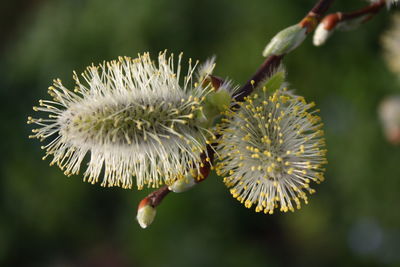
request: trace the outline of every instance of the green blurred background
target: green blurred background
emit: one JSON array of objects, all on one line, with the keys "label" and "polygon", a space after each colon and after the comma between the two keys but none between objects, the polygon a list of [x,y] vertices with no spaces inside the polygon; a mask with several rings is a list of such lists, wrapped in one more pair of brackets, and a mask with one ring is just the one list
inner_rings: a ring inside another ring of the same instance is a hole
[{"label": "green blurred background", "polygon": [[[317,103],[325,124],[329,163],[325,182],[315,186],[317,193],[311,197],[310,203],[294,213],[266,216],[247,209],[231,196],[219,177],[213,176],[186,194],[170,194],[159,208],[155,223],[148,229],[142,231],[135,221],[137,203],[150,191],[107,189],[85,183],[77,175],[67,179],[58,168],[48,166],[49,161],[42,161],[43,152],[38,141],[28,139],[31,128],[25,121],[38,99],[47,98],[47,89],[53,78],[59,78],[72,85],[72,70],[81,71],[89,64],[113,59],[122,55],[132,56],[147,51],[154,53],[166,49],[172,52],[184,51],[187,57],[203,60],[212,55],[217,55],[216,74],[234,79],[238,84],[245,82],[262,61],[261,52],[267,41],[279,30],[300,20],[313,4],[314,0],[281,1],[263,0],[244,1],[240,0],[197,1],[191,0],[4,0],[0,12],[0,89],[1,103],[0,258],[0,266],[247,266],[400,266],[400,149],[387,143],[384,139],[376,111],[377,105],[384,95],[400,92],[400,85],[396,77],[388,71],[381,55],[380,36],[389,23],[389,13],[385,11],[357,31],[338,33],[322,48],[312,47],[310,39],[284,60],[291,86],[308,99]],[[365,1],[338,1],[330,11],[351,10],[365,5]]]}]

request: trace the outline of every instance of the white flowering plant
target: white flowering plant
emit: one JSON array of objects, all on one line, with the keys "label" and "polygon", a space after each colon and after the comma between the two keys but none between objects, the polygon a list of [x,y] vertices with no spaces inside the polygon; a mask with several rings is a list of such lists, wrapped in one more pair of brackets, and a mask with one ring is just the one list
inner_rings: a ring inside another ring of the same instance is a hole
[{"label": "white flowering plant", "polygon": [[51,157],[50,165],[56,164],[67,176],[82,174],[84,180],[93,184],[99,183],[103,186],[142,189],[146,187],[159,188],[139,202],[137,220],[143,229],[153,222],[157,207],[169,192],[184,192],[207,178],[212,169],[221,177],[233,196],[249,208],[254,205],[256,211],[271,214],[277,209],[284,212],[293,211],[301,206],[301,201],[308,203],[307,195],[316,192],[310,187],[311,182],[319,183],[324,180],[325,165],[327,164],[323,125],[313,102],[309,103],[301,96],[289,89],[281,62],[284,57],[303,43],[309,33],[315,29],[314,45],[322,45],[335,28],[358,25],[370,18],[385,6],[389,7],[397,1],[374,1],[364,9],[350,13],[336,13],[322,17],[334,0],[320,0],[300,22],[281,31],[268,43],[263,52],[266,59],[254,75],[243,86],[236,86],[233,82],[214,75],[215,57],[202,64],[189,59],[186,67],[182,53],[177,57],[164,51],[154,60],[149,53],[140,54],[135,58],[121,57],[116,60],[89,66],[81,76],[73,72],[74,88],[66,88],[60,79],[56,79],[48,91],[52,99],[39,101],[39,106],[32,108],[41,115],[28,118],[28,123],[37,125],[30,137],[44,141],[45,158]]},{"label": "white flowering plant", "polygon": [[[170,184],[175,180],[186,176],[192,171],[199,170],[200,154],[210,136],[209,130],[201,125],[209,119],[202,111],[207,97],[211,91],[211,86],[205,83],[205,79],[214,66],[212,62],[199,69],[197,81],[193,82],[197,63],[193,68],[190,63],[182,85],[180,83],[182,54],[180,55],[176,72],[174,72],[174,56],[167,57],[166,52],[159,54],[157,66],[151,59],[149,54],[144,54],[134,59],[126,57],[96,66],[90,66],[82,75],[84,82],[74,72],[75,90],[66,89],[58,78],[49,89],[52,100],[40,100],[40,106],[33,109],[49,113],[48,119],[39,119],[29,118],[29,123],[34,123],[42,127],[34,130],[34,137],[43,140],[55,136],[44,148],[47,156],[52,155],[53,159],[50,164],[56,164],[68,175],[78,174],[85,156],[90,153],[90,159],[83,178],[93,184],[99,181],[103,167],[104,172],[101,182],[102,186],[119,186],[130,189],[135,184],[139,190],[146,186],[157,187],[164,184]],[[136,177],[136,184],[131,178]]]}]

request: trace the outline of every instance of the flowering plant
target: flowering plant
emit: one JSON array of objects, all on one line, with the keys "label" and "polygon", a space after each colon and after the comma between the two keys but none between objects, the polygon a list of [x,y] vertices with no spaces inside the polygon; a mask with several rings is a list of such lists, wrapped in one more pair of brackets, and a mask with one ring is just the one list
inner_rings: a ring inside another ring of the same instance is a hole
[{"label": "flowering plant", "polygon": [[156,212],[156,208],[169,192],[183,192],[207,178],[213,168],[223,178],[232,195],[249,208],[255,204],[255,210],[272,214],[277,207],[284,212],[300,208],[300,199],[307,203],[307,193],[315,193],[310,187],[311,180],[318,183],[324,180],[324,166],[327,162],[323,126],[312,101],[308,104],[304,98],[287,89],[285,70],[281,66],[282,59],[301,44],[315,28],[314,45],[322,45],[336,28],[354,28],[366,21],[385,6],[389,7],[398,1],[373,1],[364,9],[349,13],[335,13],[322,18],[334,0],[320,0],[300,22],[281,31],[272,38],[263,51],[266,59],[254,75],[241,88],[232,82],[214,75],[214,58],[202,64],[189,60],[187,69],[182,65],[183,55],[179,55],[177,60],[165,51],[160,53],[155,63],[147,52],[135,58],[122,57],[117,60],[87,67],[81,78],[74,72],[75,88],[68,90],[58,78],[48,90],[52,100],[41,100],[34,110],[45,114],[38,118],[29,117],[27,122],[38,125],[31,137],[49,142],[41,147],[47,151],[45,157],[52,157],[50,164],[56,164],[67,175],[79,174],[84,161],[88,162],[82,178],[91,183],[101,182],[102,186],[130,188],[154,187],[159,189],[143,199],[139,205],[137,220],[144,229],[153,222]]}]

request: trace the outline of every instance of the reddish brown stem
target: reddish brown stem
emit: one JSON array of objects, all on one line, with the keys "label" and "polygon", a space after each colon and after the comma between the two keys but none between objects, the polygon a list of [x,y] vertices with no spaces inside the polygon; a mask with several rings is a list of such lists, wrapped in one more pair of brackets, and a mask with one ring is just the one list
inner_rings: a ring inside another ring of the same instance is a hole
[{"label": "reddish brown stem", "polygon": [[212,148],[213,144],[209,145],[207,145],[207,153],[204,153],[204,151],[201,155],[201,161],[202,161],[200,169],[200,176],[197,180],[197,182],[201,182],[205,180],[207,178],[211,171],[211,165],[214,160],[214,149]]},{"label": "reddish brown stem", "polygon": [[345,21],[349,21],[355,19],[365,16],[367,16],[366,17],[363,22],[367,21],[371,18],[377,13],[386,5],[386,1],[384,0],[380,0],[380,1],[372,4],[368,6],[352,12],[339,12],[331,14],[328,15],[323,18],[322,23],[324,24],[324,28],[327,30],[332,30],[336,27],[338,23]]},{"label": "reddish brown stem", "polygon": [[312,13],[319,17],[323,16],[330,7],[334,1],[334,0],[324,0],[317,2],[314,6],[309,13]]},{"label": "reddish brown stem", "polygon": [[373,15],[380,11],[382,7],[383,7],[386,5],[386,1],[385,0],[381,0],[381,1],[374,3],[368,6],[358,10],[351,12],[346,13],[342,13],[341,20],[342,21],[350,20],[366,15],[370,14]]},{"label": "reddish brown stem", "polygon": [[311,32],[315,29],[319,22],[322,16],[329,8],[333,2],[335,0],[330,0],[332,1],[319,1],[303,19],[299,23],[303,28],[307,28],[307,34]]},{"label": "reddish brown stem", "polygon": [[279,66],[283,57],[283,55],[281,56],[277,56],[273,55],[269,57],[268,57],[259,68],[255,74],[247,81],[234,97],[236,101],[243,101],[245,97],[251,94],[256,87],[276,70]]},{"label": "reddish brown stem", "polygon": [[[164,186],[153,192],[148,195],[148,196],[141,200],[141,201],[138,206],[138,209],[146,205],[149,205],[155,208],[156,207],[160,204],[165,197],[171,192],[168,187],[169,186]],[[196,181],[198,183],[204,181],[208,176],[211,170],[211,162],[213,162],[214,156],[214,152],[211,146],[212,145],[207,145],[207,153],[204,153],[204,152],[200,155],[202,163],[201,162],[200,173],[201,174]]]},{"label": "reddish brown stem", "polygon": [[168,186],[164,186],[153,192],[148,195],[148,196],[141,200],[141,201],[138,206],[138,210],[139,209],[144,206],[149,205],[153,207],[157,207],[161,202],[167,194],[171,192],[168,188]]}]

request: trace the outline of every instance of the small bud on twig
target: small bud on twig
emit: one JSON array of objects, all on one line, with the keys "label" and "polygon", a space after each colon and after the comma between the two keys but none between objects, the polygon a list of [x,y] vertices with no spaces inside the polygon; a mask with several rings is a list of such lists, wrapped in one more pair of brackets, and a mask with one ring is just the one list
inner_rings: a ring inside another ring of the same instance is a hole
[{"label": "small bud on twig", "polygon": [[272,55],[279,56],[286,54],[290,52],[296,48],[305,40],[307,32],[307,27],[303,27],[299,24],[296,24],[285,29],[281,31],[273,37],[269,43],[265,48],[262,55],[265,57],[268,57]]},{"label": "small bud on twig", "polygon": [[314,34],[313,39],[313,43],[315,46],[319,46],[324,44],[328,38],[332,35],[337,26],[340,19],[340,13],[334,13],[336,14],[331,14],[325,17],[317,27]]},{"label": "small bud on twig", "polygon": [[148,227],[153,221],[156,215],[156,210],[153,206],[148,203],[150,202],[149,198],[144,198],[140,203],[138,207],[137,218],[137,220],[140,226],[144,229]]}]

